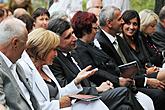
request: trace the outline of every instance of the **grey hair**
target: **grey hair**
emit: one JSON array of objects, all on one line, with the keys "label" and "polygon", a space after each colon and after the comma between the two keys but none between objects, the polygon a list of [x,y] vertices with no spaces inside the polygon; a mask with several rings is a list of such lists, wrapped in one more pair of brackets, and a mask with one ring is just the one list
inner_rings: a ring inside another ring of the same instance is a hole
[{"label": "grey hair", "polygon": [[60,11],[55,11],[51,13],[50,20],[60,18],[68,19],[68,16],[66,12],[62,10]]},{"label": "grey hair", "polygon": [[108,19],[109,20],[113,20],[115,16],[114,17],[114,13],[116,10],[120,10],[120,9],[114,6],[107,6],[105,7],[101,10],[101,11],[99,15],[99,20],[100,26],[105,26],[106,24],[106,20]]},{"label": "grey hair", "polygon": [[160,21],[164,20],[165,18],[165,6],[163,6],[160,11],[159,13],[159,17]]},{"label": "grey hair", "polygon": [[12,17],[7,17],[9,18],[5,18],[0,24],[0,43],[1,45],[6,43],[10,41],[13,37],[16,37],[21,39],[20,37],[25,34],[24,31],[26,29],[25,25],[26,27],[25,23],[24,23],[20,20],[16,18]]}]

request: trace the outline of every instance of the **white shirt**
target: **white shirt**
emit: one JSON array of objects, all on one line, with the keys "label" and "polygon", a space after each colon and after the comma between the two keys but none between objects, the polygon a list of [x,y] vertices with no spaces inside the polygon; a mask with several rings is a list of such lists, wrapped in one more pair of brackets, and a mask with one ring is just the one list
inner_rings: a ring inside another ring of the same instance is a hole
[{"label": "white shirt", "polygon": [[[81,72],[81,69],[76,61],[72,56],[71,58],[73,62],[77,67]],[[62,52],[65,57],[67,56],[67,54],[63,52]]]},{"label": "white shirt", "polygon": [[32,109],[33,110],[34,110],[33,105],[32,107],[32,102],[30,100],[30,95],[27,89],[24,85],[22,81],[20,81],[19,77],[16,71],[16,64],[13,64],[0,50],[0,57],[1,55],[7,65],[10,69],[12,73],[12,74],[14,77],[21,90],[23,93],[23,94],[25,97],[27,101]]}]

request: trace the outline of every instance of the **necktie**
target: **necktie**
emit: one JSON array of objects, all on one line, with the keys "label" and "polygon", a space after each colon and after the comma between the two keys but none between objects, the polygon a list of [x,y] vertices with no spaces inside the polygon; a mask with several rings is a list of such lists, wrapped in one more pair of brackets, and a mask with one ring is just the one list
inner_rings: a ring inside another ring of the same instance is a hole
[{"label": "necktie", "polygon": [[67,57],[68,60],[73,63],[73,61],[71,57],[71,55],[68,51],[66,58]]},{"label": "necktie", "polygon": [[81,69],[78,64],[74,58],[72,59],[71,53],[68,52],[66,57],[70,62],[72,65],[73,66],[78,69],[79,72]]},{"label": "necktie", "polygon": [[121,59],[124,64],[127,63],[127,62],[118,44],[117,39],[116,38],[115,41],[113,43],[114,46]]}]

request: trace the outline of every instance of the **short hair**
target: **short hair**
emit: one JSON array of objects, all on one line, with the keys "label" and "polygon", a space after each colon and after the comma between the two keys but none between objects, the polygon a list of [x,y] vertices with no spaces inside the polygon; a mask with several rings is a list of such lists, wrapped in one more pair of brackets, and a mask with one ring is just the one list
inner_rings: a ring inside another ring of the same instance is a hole
[{"label": "short hair", "polygon": [[32,14],[33,15],[31,15],[34,20],[36,20],[36,18],[45,14],[50,18],[50,15],[47,9],[45,8],[40,7],[36,9]]},{"label": "short hair", "polygon": [[59,36],[53,32],[42,28],[39,28],[34,30],[28,34],[27,49],[27,51],[29,55],[32,59],[33,60],[45,60],[45,59],[50,51],[58,46],[60,42]]},{"label": "short hair", "polygon": [[50,15],[50,20],[53,19],[61,18],[64,19],[69,19],[67,13],[65,11],[61,10],[59,11],[55,11],[50,14],[51,16]]},{"label": "short hair", "polygon": [[64,32],[70,28],[71,28],[71,26],[70,22],[64,19],[58,18],[57,19],[53,19],[49,21],[48,26],[48,30],[50,30],[54,32],[60,36],[64,33],[62,32]]},{"label": "short hair", "polygon": [[81,38],[86,34],[90,34],[92,31],[92,23],[96,23],[97,21],[97,16],[96,18],[95,14],[87,12],[79,11],[72,17],[71,22],[72,26],[74,30],[74,35],[75,33],[76,37]]},{"label": "short hair", "polygon": [[160,11],[159,13],[159,17],[160,21],[163,21],[165,18],[165,6],[163,6]]},{"label": "short hair", "polygon": [[0,23],[0,44],[4,44],[10,41],[13,37],[18,37],[16,38],[22,39],[22,36],[25,36],[25,31],[27,32],[25,25],[25,23],[24,23],[20,20],[11,16],[6,18]]},{"label": "short hair", "polygon": [[17,18],[22,15],[25,14],[30,14],[23,8],[18,8],[14,10],[13,15],[13,16]]},{"label": "short hair", "polygon": [[115,18],[115,14],[113,13],[117,10],[121,10],[120,9],[114,6],[107,6],[103,8],[102,9],[99,15],[99,20],[100,26],[105,26],[106,24],[106,20],[108,19],[109,20],[113,20]]},{"label": "short hair", "polygon": [[147,28],[145,27],[148,27],[150,24],[151,23],[154,21],[158,22],[159,17],[158,16],[158,15],[151,10],[147,9],[145,9],[139,12],[140,20],[140,30],[143,31],[145,31],[143,30]]},{"label": "short hair", "polygon": [[34,20],[31,16],[27,14],[24,14],[22,15],[17,18],[21,20],[26,24],[26,28],[28,31],[28,33],[32,31],[33,27]]}]

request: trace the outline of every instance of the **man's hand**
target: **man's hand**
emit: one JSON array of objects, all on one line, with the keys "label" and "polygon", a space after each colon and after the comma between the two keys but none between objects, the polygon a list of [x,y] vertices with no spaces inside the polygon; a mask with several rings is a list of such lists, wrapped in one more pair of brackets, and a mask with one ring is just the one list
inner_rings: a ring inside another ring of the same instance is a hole
[{"label": "man's hand", "polygon": [[162,82],[156,79],[152,78],[147,78],[147,84],[148,86],[153,88],[164,89],[165,87],[165,83]]},{"label": "man's hand", "polygon": [[153,67],[146,67],[146,74],[151,74],[155,72],[159,72],[159,68],[155,66],[151,66]]},{"label": "man's hand", "polygon": [[114,88],[112,83],[109,81],[105,81],[107,82],[103,82],[99,87],[96,87],[96,88],[98,92],[102,92],[106,91],[110,89],[113,89]]},{"label": "man's hand", "polygon": [[79,72],[75,79],[74,80],[75,85],[77,85],[83,80],[89,77],[95,73],[98,69],[97,68],[90,70],[92,67],[93,66],[87,66],[86,68]]},{"label": "man's hand", "polygon": [[119,83],[121,87],[126,87],[132,83],[133,83],[133,80],[129,78],[127,78],[119,77]]},{"label": "man's hand", "polygon": [[60,108],[70,107],[71,105],[71,100],[68,96],[64,96],[59,99],[60,104]]}]

